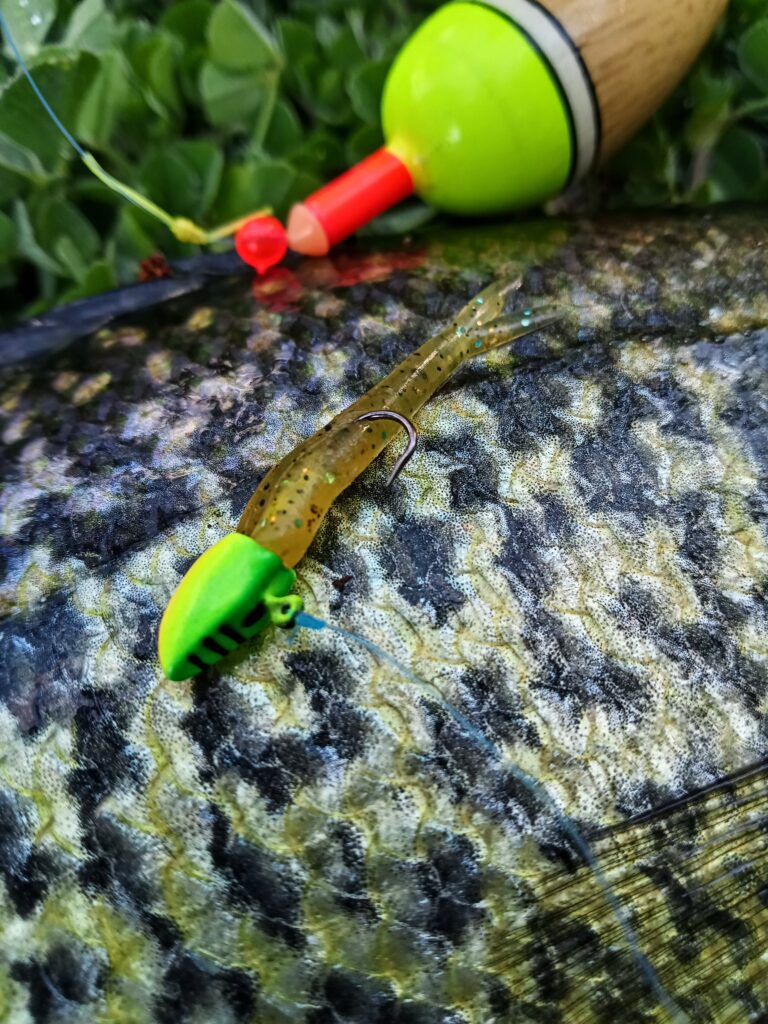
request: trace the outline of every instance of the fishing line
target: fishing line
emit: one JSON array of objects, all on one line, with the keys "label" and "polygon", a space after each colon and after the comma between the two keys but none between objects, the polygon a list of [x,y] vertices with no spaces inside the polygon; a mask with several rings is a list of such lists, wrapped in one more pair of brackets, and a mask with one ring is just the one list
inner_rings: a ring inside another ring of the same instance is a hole
[{"label": "fishing line", "polygon": [[666,990],[652,964],[641,949],[638,938],[625,910],[602,869],[590,845],[570,818],[560,807],[542,784],[513,763],[506,760],[497,746],[434,686],[414,674],[407,666],[366,638],[340,627],[316,618],[302,611],[294,619],[298,626],[317,631],[327,629],[355,642],[366,649],[378,660],[392,665],[398,672],[424,692],[432,696],[462,730],[484,751],[502,764],[531,794],[537,801],[548,809],[560,827],[576,848],[596,879],[619,925],[628,948],[636,964],[658,1001],[676,1024],[689,1024],[689,1018]]},{"label": "fishing line", "polygon": [[85,150],[60,119],[43,93],[29,69],[4,16],[0,10],[0,28],[8,43],[20,69],[46,113],[92,174],[108,188],[129,202],[162,222],[181,243],[205,245],[223,240],[237,232],[252,220],[264,217],[272,212],[271,207],[264,207],[210,230],[202,228],[189,218],[174,216],[140,193],[106,171],[92,154]]}]

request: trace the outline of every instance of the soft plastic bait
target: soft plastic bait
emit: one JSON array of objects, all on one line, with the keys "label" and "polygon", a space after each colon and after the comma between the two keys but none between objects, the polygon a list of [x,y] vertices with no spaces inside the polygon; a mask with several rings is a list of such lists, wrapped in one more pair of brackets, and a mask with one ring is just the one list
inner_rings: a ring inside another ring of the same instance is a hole
[{"label": "soft plastic bait", "polygon": [[305,554],[332,503],[392,441],[399,425],[407,431],[409,444],[390,475],[391,484],[416,449],[417,433],[410,418],[428,401],[463,362],[551,324],[559,318],[548,305],[507,313],[504,308],[515,285],[492,285],[472,300],[441,332],[421,346],[372,389],[281,460],[263,479],[251,498],[235,531],[214,545],[192,565],[170,601],[160,625],[159,656],[166,675],[174,681],[194,676],[264,629],[270,623],[289,627],[304,605],[300,597],[291,593],[296,578],[293,568]]}]

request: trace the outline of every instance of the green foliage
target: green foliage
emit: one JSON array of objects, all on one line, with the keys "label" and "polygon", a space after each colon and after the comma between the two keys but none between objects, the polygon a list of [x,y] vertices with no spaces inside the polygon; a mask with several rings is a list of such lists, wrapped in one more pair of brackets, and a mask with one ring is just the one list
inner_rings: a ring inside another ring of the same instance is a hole
[{"label": "green foliage", "polygon": [[635,205],[742,201],[766,201],[768,195],[768,0],[730,0],[728,11],[713,40],[690,75],[662,111],[618,157],[606,175],[614,190],[609,201]]},{"label": "green foliage", "polygon": [[[162,5],[132,0],[0,0],[0,8],[35,76],[64,123],[107,169],[172,212],[212,226],[266,204],[283,216],[292,202],[381,143],[378,110],[382,85],[394,54],[436,2],[432,0],[179,0]],[[42,110],[6,45],[0,57],[0,298],[6,319],[136,278],[137,262],[160,248],[171,258],[195,251],[173,240],[166,228],[95,181]],[[601,201],[612,205],[768,199],[768,0],[731,0],[729,13],[707,53],[669,104],[599,179]],[[391,231],[406,230],[424,221],[425,209],[413,208],[395,212],[387,221]]]}]

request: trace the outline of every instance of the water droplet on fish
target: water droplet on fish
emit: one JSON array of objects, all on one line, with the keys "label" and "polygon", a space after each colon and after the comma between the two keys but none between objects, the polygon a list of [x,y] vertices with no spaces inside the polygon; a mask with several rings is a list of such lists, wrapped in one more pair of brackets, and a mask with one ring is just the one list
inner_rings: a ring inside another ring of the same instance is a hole
[{"label": "water droplet on fish", "polygon": [[479,295],[476,299],[476,303],[481,306],[484,302],[484,298],[480,296]]},{"label": "water droplet on fish", "polygon": [[483,341],[476,341],[475,344],[475,348],[481,348],[483,343],[481,342]]},{"label": "water droplet on fish", "polygon": [[530,326],[532,321],[528,318],[527,317],[521,320],[521,325],[526,328]]},{"label": "water droplet on fish", "polygon": [[27,7],[28,6],[29,0],[19,0],[19,7],[23,9]]},{"label": "water droplet on fish", "polygon": [[458,327],[455,332],[456,337],[461,337],[465,335],[465,329],[462,327]]},{"label": "water droplet on fish", "polygon": [[523,315],[526,317],[530,317],[532,314],[532,310],[530,309],[527,309],[523,310]]},{"label": "water droplet on fish", "polygon": [[42,22],[42,18],[40,14],[34,14],[30,16],[30,21],[33,26],[39,26]]},{"label": "water droplet on fish", "polygon": [[325,479],[328,484],[332,484],[335,480],[335,475],[329,472],[325,473]]}]

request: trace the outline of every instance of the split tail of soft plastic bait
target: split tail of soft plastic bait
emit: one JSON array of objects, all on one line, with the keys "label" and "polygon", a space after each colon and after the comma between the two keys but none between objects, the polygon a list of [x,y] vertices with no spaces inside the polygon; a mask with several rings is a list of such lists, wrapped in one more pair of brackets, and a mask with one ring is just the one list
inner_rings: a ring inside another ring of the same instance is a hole
[{"label": "split tail of soft plastic bait", "polygon": [[519,280],[502,284],[494,282],[463,307],[445,330],[449,345],[461,348],[466,359],[481,355],[510,343],[525,335],[552,325],[562,319],[562,312],[547,300],[539,300],[522,309],[507,309],[510,296],[517,293]]},{"label": "split tail of soft plastic bait", "polygon": [[479,324],[471,335],[476,351],[471,351],[471,355],[481,355],[512,343],[523,335],[547,328],[562,320],[562,314],[553,306],[548,303],[544,303],[510,314],[504,314],[487,324]]}]

